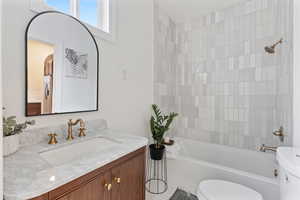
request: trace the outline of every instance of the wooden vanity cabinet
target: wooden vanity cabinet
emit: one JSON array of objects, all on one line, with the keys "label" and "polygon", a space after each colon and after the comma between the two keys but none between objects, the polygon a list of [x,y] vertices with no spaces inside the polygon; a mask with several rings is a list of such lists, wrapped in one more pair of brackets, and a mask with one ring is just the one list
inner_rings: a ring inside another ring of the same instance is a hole
[{"label": "wooden vanity cabinet", "polygon": [[89,173],[46,194],[40,197],[35,198],[31,200],[145,200],[145,190],[144,186],[145,178],[145,147],[140,149]]},{"label": "wooden vanity cabinet", "polygon": [[111,200],[144,200],[145,198],[144,178],[145,170],[144,159],[145,155],[140,155],[130,160],[132,161],[128,162],[125,162],[118,167],[113,168],[111,173],[113,182],[112,188],[112,196]]},{"label": "wooden vanity cabinet", "polygon": [[44,194],[44,195],[37,197],[31,200],[48,200],[48,194]]},{"label": "wooden vanity cabinet", "polygon": [[60,198],[57,199],[60,200],[86,200],[84,199],[90,200],[94,200],[105,199],[102,195],[106,194],[104,188],[101,187],[101,179],[102,178],[98,177],[97,178],[82,186],[76,190],[69,193]]}]

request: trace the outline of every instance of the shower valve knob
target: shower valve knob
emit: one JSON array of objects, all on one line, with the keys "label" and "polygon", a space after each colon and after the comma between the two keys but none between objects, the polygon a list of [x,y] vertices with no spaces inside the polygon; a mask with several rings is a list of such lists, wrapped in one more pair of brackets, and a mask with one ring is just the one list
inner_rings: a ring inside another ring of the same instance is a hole
[{"label": "shower valve knob", "polygon": [[284,131],[282,125],[278,130],[274,131],[273,134],[274,135],[279,137],[281,142],[285,141],[284,140]]}]

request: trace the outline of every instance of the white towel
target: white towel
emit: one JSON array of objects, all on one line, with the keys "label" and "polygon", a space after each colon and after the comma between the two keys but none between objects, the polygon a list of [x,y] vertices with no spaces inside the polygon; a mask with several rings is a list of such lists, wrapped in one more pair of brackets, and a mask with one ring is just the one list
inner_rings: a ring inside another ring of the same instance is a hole
[{"label": "white towel", "polygon": [[51,76],[44,76],[43,80],[44,84],[44,95],[46,99],[47,99],[47,98],[50,94],[50,86]]}]

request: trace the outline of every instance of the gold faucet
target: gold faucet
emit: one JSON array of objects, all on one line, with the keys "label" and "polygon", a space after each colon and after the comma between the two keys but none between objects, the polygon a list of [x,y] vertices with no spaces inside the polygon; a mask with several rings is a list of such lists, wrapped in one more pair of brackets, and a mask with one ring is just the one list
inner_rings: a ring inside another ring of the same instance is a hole
[{"label": "gold faucet", "polygon": [[270,151],[277,152],[277,148],[279,147],[272,147],[266,146],[264,143],[260,148],[259,150],[262,152]]},{"label": "gold faucet", "polygon": [[86,128],[85,130],[85,124],[83,120],[81,119],[77,119],[74,123],[72,119],[71,118],[68,122],[68,133],[67,140],[69,140],[69,141],[74,139],[72,127],[76,125],[80,122],[79,134],[79,138],[80,137],[86,136],[85,132]]}]

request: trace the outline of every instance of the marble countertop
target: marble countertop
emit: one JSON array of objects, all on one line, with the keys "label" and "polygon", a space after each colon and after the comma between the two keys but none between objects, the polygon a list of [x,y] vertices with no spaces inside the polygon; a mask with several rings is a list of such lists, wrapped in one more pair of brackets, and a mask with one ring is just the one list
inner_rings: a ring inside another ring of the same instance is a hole
[{"label": "marble countertop", "polygon": [[[147,138],[130,135],[127,135],[121,132],[108,129],[103,130],[93,131],[87,132],[87,136],[83,138],[75,138],[72,142],[62,141],[58,141],[61,143],[54,145],[48,145],[46,141],[38,144],[23,147],[16,153],[8,157],[4,158],[4,196],[5,200],[23,200],[33,198],[42,195],[77,178],[90,172],[124,156],[148,144]],[[116,141],[120,144],[115,148],[111,149],[98,155],[92,155],[66,163],[57,166],[53,166],[41,157],[40,153],[67,146],[74,143],[78,143],[92,139],[102,137]]]}]

